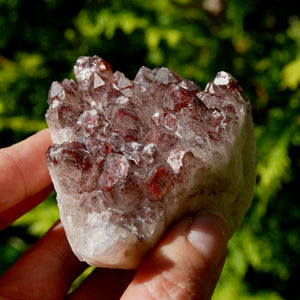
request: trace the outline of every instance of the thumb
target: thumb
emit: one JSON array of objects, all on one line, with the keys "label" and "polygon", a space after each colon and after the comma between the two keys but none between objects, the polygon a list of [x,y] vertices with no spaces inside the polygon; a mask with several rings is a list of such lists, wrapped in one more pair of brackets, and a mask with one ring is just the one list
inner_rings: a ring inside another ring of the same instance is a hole
[{"label": "thumb", "polygon": [[229,228],[227,223],[223,217],[218,214],[211,212],[203,212],[193,217],[185,218],[171,229],[137,272],[132,282],[123,295],[122,299],[206,299],[210,299],[224,264],[227,251],[227,244],[229,237]]}]

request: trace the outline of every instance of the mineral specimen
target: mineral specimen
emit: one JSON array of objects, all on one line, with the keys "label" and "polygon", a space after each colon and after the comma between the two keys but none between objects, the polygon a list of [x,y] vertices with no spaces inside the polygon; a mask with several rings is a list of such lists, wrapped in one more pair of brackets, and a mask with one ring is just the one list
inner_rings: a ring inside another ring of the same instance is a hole
[{"label": "mineral specimen", "polygon": [[147,253],[158,241],[169,225],[181,217],[204,209],[221,211],[229,221],[232,233],[238,228],[252,199],[255,181],[255,146],[250,104],[245,99],[237,81],[226,72],[219,72],[214,80],[202,92],[198,85],[163,67],[151,70],[145,67],[141,68],[132,82],[119,71],[113,72],[111,66],[100,57],[79,57],[74,69],[77,82],[66,79],[61,83],[53,81],[49,94],[49,107],[46,117],[54,143],[47,152],[46,159],[55,188],[62,222],[71,247],[78,258],[94,266],[129,269],[137,267]]}]

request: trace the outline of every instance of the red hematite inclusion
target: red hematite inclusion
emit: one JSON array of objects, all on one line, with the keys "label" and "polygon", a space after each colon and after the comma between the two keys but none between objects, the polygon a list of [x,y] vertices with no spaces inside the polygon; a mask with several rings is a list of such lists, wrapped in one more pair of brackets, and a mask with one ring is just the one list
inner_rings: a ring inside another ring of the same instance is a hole
[{"label": "red hematite inclusion", "polygon": [[[198,85],[163,67],[151,70],[145,67],[141,68],[132,82],[119,71],[114,72],[108,63],[98,57],[79,57],[74,69],[77,82],[66,79],[61,83],[53,81],[49,94],[49,109],[46,116],[54,144],[47,151],[47,161],[57,194],[61,217],[66,233],[74,252],[79,258],[97,266],[129,268],[136,267],[149,249],[155,244],[169,224],[178,218],[202,208],[210,208],[216,205],[223,211],[226,205],[221,196],[219,201],[210,199],[211,195],[231,193],[233,198],[237,198],[244,184],[252,185],[253,176],[243,174],[243,163],[242,152],[249,138],[249,145],[254,149],[253,132],[250,105],[244,98],[237,81],[225,72],[219,72],[214,80],[202,92]],[[253,168],[254,157],[253,153],[247,157],[249,167]],[[232,223],[233,230],[239,225],[241,217]],[[197,197],[203,194],[208,199],[201,203]],[[236,183],[227,176],[235,176]],[[246,201],[248,207],[249,195]]]}]

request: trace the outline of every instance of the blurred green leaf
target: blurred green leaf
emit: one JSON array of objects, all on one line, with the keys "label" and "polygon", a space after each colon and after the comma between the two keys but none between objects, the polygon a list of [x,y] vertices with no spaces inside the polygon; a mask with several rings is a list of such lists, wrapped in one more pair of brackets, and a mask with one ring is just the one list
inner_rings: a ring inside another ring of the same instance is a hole
[{"label": "blurred green leaf", "polygon": [[297,88],[300,82],[300,55],[299,57],[292,61],[287,64],[283,69],[281,75],[282,79],[281,84],[282,88],[288,88],[295,91]]},{"label": "blurred green leaf", "polygon": [[31,119],[26,116],[5,117],[4,117],[0,115],[0,130],[6,129],[10,129],[14,131],[21,131],[26,134],[41,130],[47,127],[46,121],[37,120]]}]

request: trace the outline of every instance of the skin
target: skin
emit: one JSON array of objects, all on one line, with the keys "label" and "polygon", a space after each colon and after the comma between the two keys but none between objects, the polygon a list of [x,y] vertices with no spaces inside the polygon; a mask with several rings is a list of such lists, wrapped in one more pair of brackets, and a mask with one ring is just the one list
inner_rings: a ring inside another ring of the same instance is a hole
[{"label": "skin", "polygon": [[[88,266],[76,258],[72,252],[68,243],[61,222],[57,221],[49,231],[31,248],[25,252],[19,259],[0,279],[0,299],[87,299],[210,299],[223,267],[227,251],[228,233],[228,225],[223,217],[217,213],[209,211],[185,218],[176,224],[168,231],[138,270],[121,270],[96,268],[74,292],[67,294],[73,281]],[[45,153],[51,142],[50,132],[46,129],[13,146],[0,150],[0,229],[4,228],[19,217],[34,207],[44,199],[53,188],[45,161]]]}]

